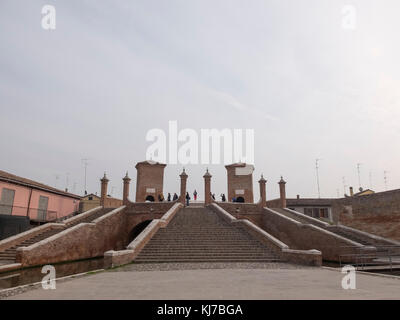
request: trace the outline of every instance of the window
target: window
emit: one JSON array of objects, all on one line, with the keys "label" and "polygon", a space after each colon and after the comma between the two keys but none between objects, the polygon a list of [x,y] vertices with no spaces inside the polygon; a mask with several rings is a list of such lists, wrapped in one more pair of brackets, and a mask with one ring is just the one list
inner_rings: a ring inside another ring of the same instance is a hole
[{"label": "window", "polygon": [[329,212],[328,208],[304,208],[304,214],[316,218],[325,218],[329,219]]},{"label": "window", "polygon": [[8,188],[3,188],[1,196],[0,205],[0,214],[4,214],[11,215],[13,207],[15,194],[15,190],[7,189]]},{"label": "window", "polygon": [[88,200],[93,200],[93,196],[89,196]]}]

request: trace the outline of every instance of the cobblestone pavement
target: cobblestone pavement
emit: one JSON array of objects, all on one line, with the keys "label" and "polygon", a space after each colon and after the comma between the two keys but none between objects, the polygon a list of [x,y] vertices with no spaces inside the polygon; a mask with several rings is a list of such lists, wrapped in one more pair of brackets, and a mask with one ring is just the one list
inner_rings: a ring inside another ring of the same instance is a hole
[{"label": "cobblestone pavement", "polygon": [[324,268],[307,267],[278,263],[234,263],[215,263],[177,264],[170,263],[166,264],[134,264],[58,283],[55,290],[34,289],[7,298],[11,299],[161,299],[288,299],[400,299],[400,279],[362,274],[357,274],[357,290],[344,290],[341,285],[343,274],[338,271],[329,270]]}]

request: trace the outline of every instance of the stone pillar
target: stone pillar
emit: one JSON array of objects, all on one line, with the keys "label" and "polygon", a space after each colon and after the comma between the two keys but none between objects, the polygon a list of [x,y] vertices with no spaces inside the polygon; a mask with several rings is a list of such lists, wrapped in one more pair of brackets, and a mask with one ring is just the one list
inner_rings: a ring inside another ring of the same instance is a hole
[{"label": "stone pillar", "polygon": [[283,179],[283,177],[280,178],[282,179],[278,182],[280,190],[280,207],[282,208],[286,208],[286,192],[285,187],[286,183]]},{"label": "stone pillar", "polygon": [[178,201],[183,204],[185,204],[186,190],[187,180],[188,176],[186,173],[184,168],[183,167],[183,171],[180,175],[181,182],[180,187],[180,196]]},{"label": "stone pillar", "polygon": [[211,190],[211,177],[212,177],[210,173],[208,171],[208,167],[207,170],[203,177],[205,182],[205,205],[208,205],[212,203]]},{"label": "stone pillar", "polygon": [[107,196],[107,192],[108,184],[109,181],[106,176],[106,173],[104,173],[104,177],[100,180],[101,182],[101,194],[100,205],[103,206],[104,206],[105,200]]},{"label": "stone pillar", "polygon": [[128,171],[123,179],[123,205],[125,205],[129,204],[129,192],[130,182],[131,180],[128,175]]},{"label": "stone pillar", "polygon": [[259,182],[260,190],[260,201],[259,205],[263,208],[266,207],[266,184],[267,180],[264,179],[263,175],[261,175],[261,179],[257,182]]}]

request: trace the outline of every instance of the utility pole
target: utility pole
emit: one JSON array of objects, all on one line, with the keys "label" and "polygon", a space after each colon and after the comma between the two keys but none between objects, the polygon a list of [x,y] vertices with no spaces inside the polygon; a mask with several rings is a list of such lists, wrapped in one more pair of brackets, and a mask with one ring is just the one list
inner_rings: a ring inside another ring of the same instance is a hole
[{"label": "utility pole", "polygon": [[87,168],[89,164],[88,161],[91,159],[87,158],[84,158],[80,160],[82,161],[84,168],[84,195],[88,194],[87,193]]},{"label": "utility pole", "polygon": [[359,184],[359,189],[361,192],[361,178],[360,171],[361,163],[357,163],[358,180]]},{"label": "utility pole", "polygon": [[318,194],[318,198],[320,198],[320,189],[319,174],[319,161],[323,159],[316,159],[316,172],[317,182]]}]

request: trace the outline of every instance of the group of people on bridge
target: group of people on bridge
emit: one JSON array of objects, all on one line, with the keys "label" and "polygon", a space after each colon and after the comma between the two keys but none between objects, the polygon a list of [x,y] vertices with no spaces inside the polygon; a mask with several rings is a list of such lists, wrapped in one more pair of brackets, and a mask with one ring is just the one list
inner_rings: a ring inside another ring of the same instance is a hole
[{"label": "group of people on bridge", "polygon": [[[179,196],[175,192],[171,198],[171,193],[168,193],[167,197],[167,201],[169,202],[178,200]],[[187,207],[189,205],[191,198],[189,192],[187,192],[185,198]],[[198,194],[196,188],[193,193],[193,197],[194,201],[197,201]],[[165,201],[163,194],[159,194],[158,197],[158,201],[161,202]],[[220,197],[221,197],[221,201],[224,202],[226,201],[226,197],[225,194],[221,194]],[[216,200],[215,194],[210,192],[211,198],[214,200]],[[232,199],[233,202],[235,202],[235,199]]]}]

